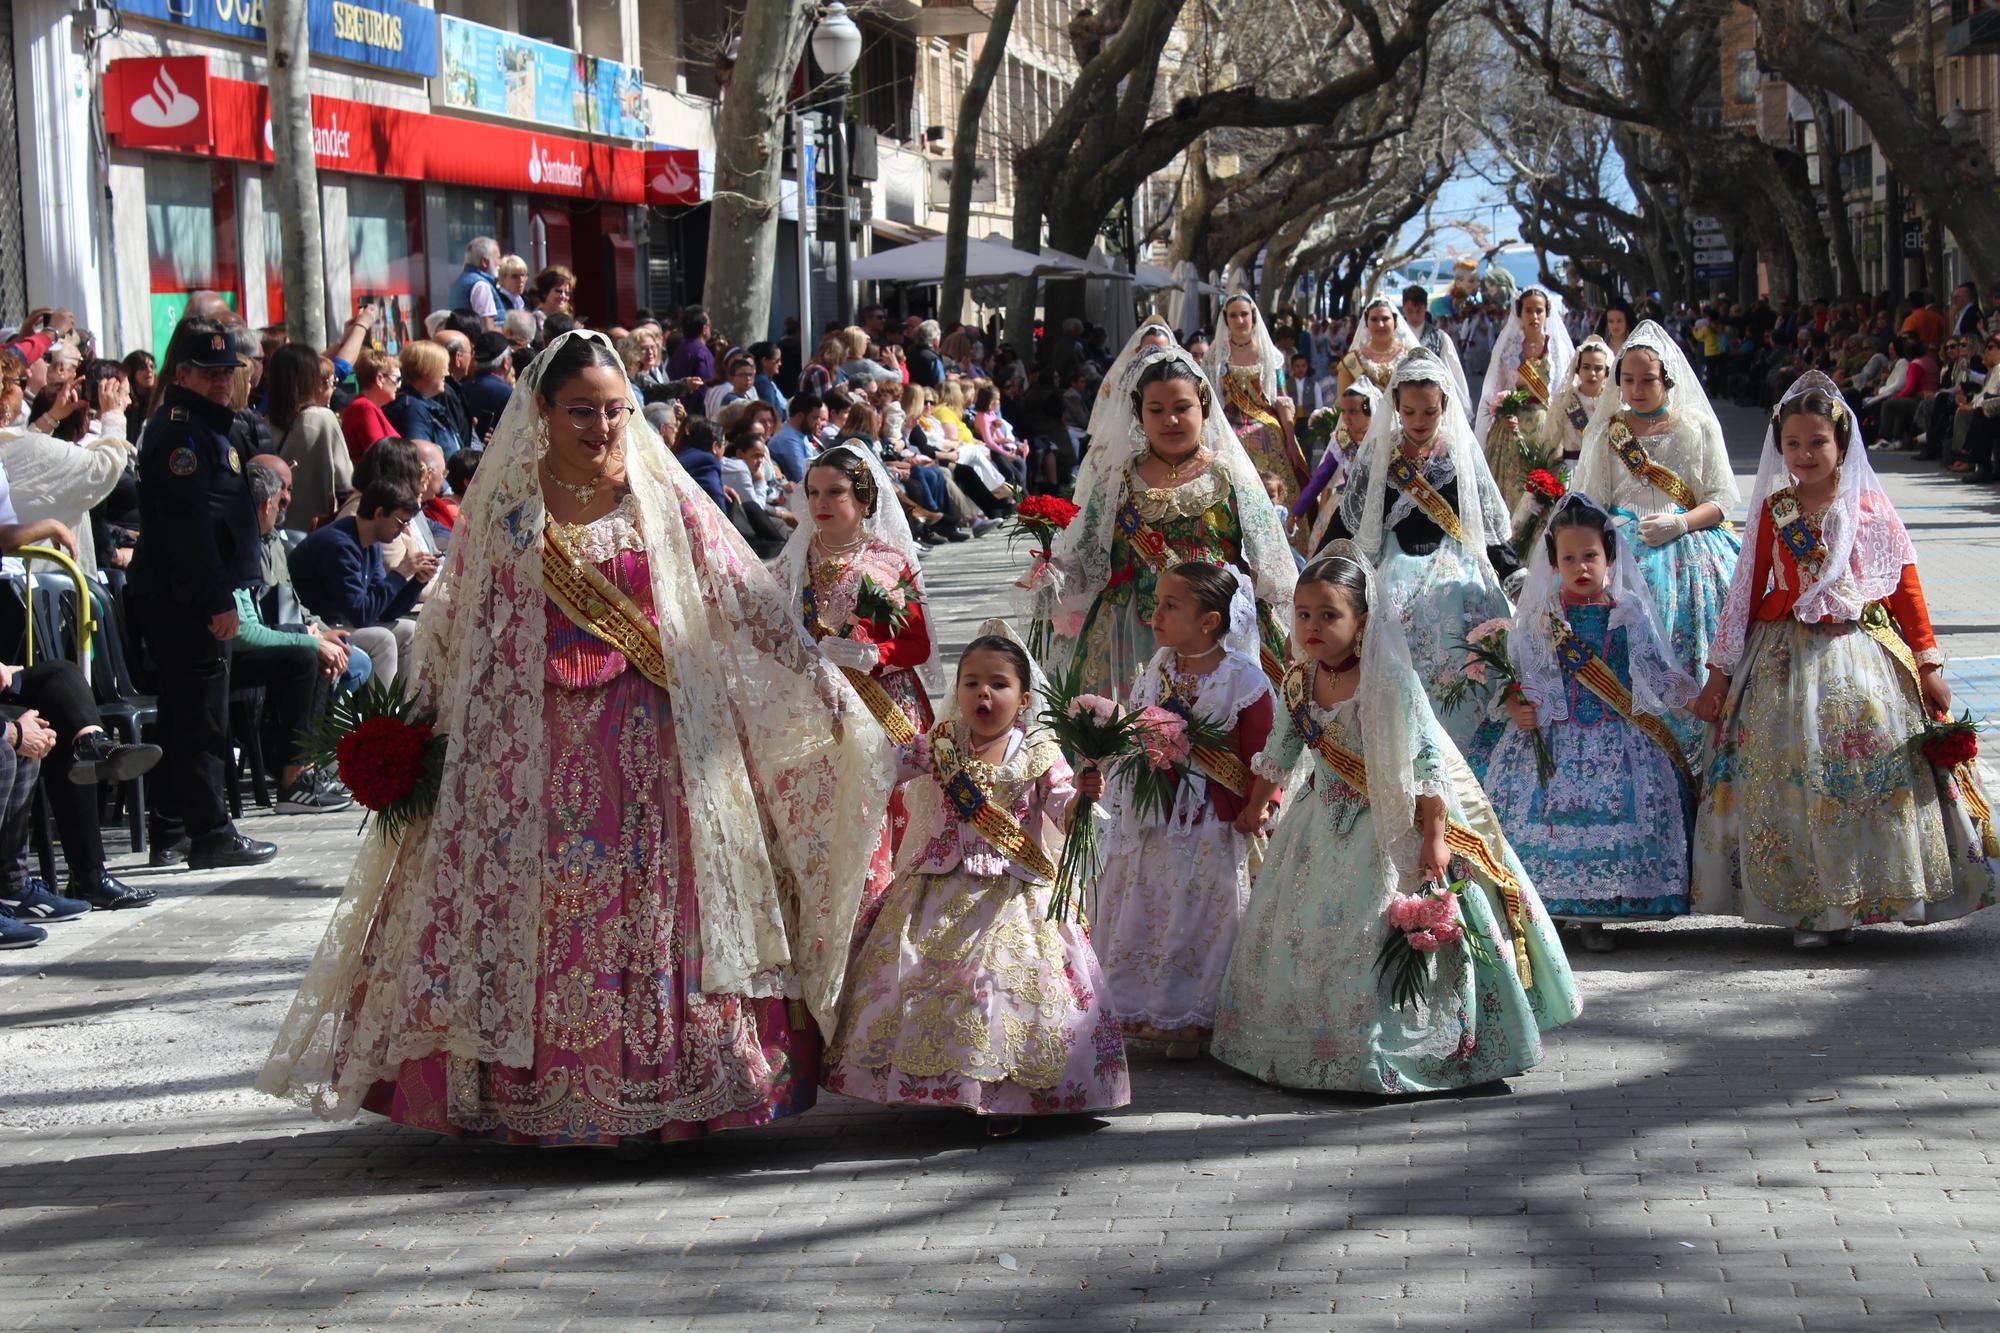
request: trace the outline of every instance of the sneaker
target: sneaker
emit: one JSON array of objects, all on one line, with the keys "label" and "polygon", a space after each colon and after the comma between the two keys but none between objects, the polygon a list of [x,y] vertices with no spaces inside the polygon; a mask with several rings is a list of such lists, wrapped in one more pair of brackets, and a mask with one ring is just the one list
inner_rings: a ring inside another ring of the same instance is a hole
[{"label": "sneaker", "polygon": [[974,521],[971,528],[971,535],[976,538],[981,537],[988,532],[1001,525],[1001,520],[989,517],[983,517]]},{"label": "sneaker", "polygon": [[310,770],[300,774],[279,796],[276,807],[279,814],[306,814],[338,811],[350,807],[353,803],[352,796],[336,794],[324,789]]},{"label": "sneaker", "polygon": [[971,540],[971,535],[955,524],[938,526],[934,534],[935,538],[951,544],[963,543]]},{"label": "sneaker", "polygon": [[352,791],[332,773],[324,769],[311,770],[316,785],[320,792],[351,799]]},{"label": "sneaker", "polygon": [[47,932],[41,928],[18,920],[6,911],[0,909],[0,950],[31,948],[46,940]]},{"label": "sneaker", "polygon": [[89,902],[59,895],[51,891],[39,877],[30,877],[22,890],[12,893],[0,893],[0,903],[15,919],[34,924],[43,924],[73,920],[87,914],[92,906]]},{"label": "sneaker", "polygon": [[278,850],[274,844],[248,838],[232,830],[209,835],[191,844],[188,854],[188,866],[195,871],[255,866],[267,863],[276,857]]}]

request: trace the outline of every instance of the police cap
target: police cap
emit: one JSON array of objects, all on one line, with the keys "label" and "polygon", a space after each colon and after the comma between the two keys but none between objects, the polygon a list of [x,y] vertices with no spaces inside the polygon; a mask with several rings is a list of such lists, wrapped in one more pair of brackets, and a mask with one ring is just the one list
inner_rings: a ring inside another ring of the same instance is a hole
[{"label": "police cap", "polygon": [[176,329],[168,356],[176,365],[208,369],[236,369],[248,364],[238,350],[234,332],[216,321],[204,319],[189,319],[182,322]]}]

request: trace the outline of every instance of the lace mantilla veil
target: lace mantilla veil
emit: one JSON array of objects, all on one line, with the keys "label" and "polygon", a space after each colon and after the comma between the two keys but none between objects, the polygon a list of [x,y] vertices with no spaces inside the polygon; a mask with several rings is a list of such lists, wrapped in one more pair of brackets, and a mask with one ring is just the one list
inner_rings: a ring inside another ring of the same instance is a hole
[{"label": "lace mantilla veil", "polygon": [[1547,340],[1550,369],[1548,384],[1552,404],[1559,389],[1566,384],[1576,349],[1567,326],[1564,305],[1560,297],[1542,285],[1530,285],[1517,294],[1508,319],[1497,338],[1487,367],[1477,411],[1475,438],[1483,444],[1489,435],[1498,401],[1513,387],[1522,352],[1524,336],[1518,312],[1522,300],[1530,293],[1540,293],[1546,302],[1547,314],[1544,329]]},{"label": "lace mantilla veil", "polygon": [[[1899,585],[1904,567],[1916,564],[1915,546],[1880,483],[1862,440],[1856,414],[1843,402],[1839,388],[1822,372],[1810,371],[1793,383],[1773,413],[1767,431],[1749,514],[1748,542],[1778,540],[1765,526],[1765,509],[1771,495],[1793,484],[1780,448],[1779,412],[1794,399],[1816,390],[1840,406],[1835,430],[1846,437],[1847,450],[1840,467],[1836,495],[1821,519],[1820,537],[1827,554],[1818,577],[1805,585],[1792,614],[1803,623],[1858,620],[1866,606],[1889,596]],[[1753,586],[1756,552],[1746,548],[1737,565],[1710,653],[1710,664],[1726,673],[1733,672],[1743,653],[1753,606],[1766,589]],[[1774,556],[1773,571],[1781,569]]]},{"label": "lace mantilla veil", "polygon": [[[521,376],[463,504],[445,567],[433,584],[417,632],[417,692],[449,742],[437,810],[395,842],[370,836],[256,1086],[331,1118],[351,1115],[370,1086],[407,1060],[435,1053],[522,1068],[533,1064],[544,884],[550,873],[551,752],[543,714],[549,602],[542,583],[541,374],[571,338],[604,339],[581,330],[560,336]],[[889,746],[838,673],[806,642],[783,592],[637,413],[630,414],[621,443],[671,680],[672,725],[692,841],[676,853],[699,901],[704,992],[803,998],[825,1032],[834,1027],[852,926],[894,777]]]},{"label": "lace mantilla veil", "polygon": [[[1080,513],[1055,539],[1050,566],[1039,574],[1033,593],[1054,604],[1052,618],[1059,634],[1074,640],[1093,601],[1111,580],[1111,550],[1131,468],[1146,452],[1145,436],[1133,411],[1130,386],[1147,367],[1162,358],[1176,359],[1208,378],[1185,348],[1151,348],[1131,364],[1127,387],[1113,398],[1117,408],[1101,437],[1094,435],[1072,490]],[[1237,497],[1243,557],[1255,580],[1257,596],[1271,610],[1280,626],[1289,627],[1297,569],[1277,511],[1269,502],[1261,477],[1229,424],[1211,382],[1210,404],[1204,420],[1203,446],[1212,453],[1211,467],[1223,470]]]},{"label": "lace mantilla veil", "polygon": [[1107,439],[1123,420],[1123,410],[1120,406],[1129,396],[1136,363],[1142,356],[1156,348],[1173,348],[1180,344],[1164,320],[1154,316],[1146,319],[1134,332],[1101,379],[1094,399],[1086,433],[1092,447],[1081,467],[1088,467],[1090,454],[1095,452],[1095,446]]},{"label": "lace mantilla veil", "polygon": [[[911,570],[919,598],[928,604],[919,551],[889,474],[875,451],[848,440],[824,451],[808,464],[808,469],[838,452],[845,451],[861,459],[875,480],[877,499],[875,512],[867,517],[863,526],[869,537],[899,552]],[[797,524],[780,554],[774,571],[795,609],[802,590],[809,582],[808,565],[816,524],[800,490]],[[929,659],[917,669],[919,678],[927,690],[935,694],[944,688],[945,678],[934,634]]]},{"label": "lace mantilla veil", "polygon": [[[1361,671],[1353,699],[1368,784],[1368,802],[1375,815],[1372,822],[1382,876],[1382,905],[1405,879],[1414,877],[1418,848],[1415,818],[1417,797],[1428,794],[1450,800],[1449,780],[1418,780],[1413,760],[1429,734],[1449,747],[1441,728],[1424,726],[1430,711],[1395,607],[1385,605],[1374,561],[1351,540],[1337,538],[1309,563],[1337,559],[1360,569],[1369,611],[1360,647]],[[1287,787],[1288,801],[1297,798],[1296,783],[1287,782],[1288,774],[1270,771],[1259,755],[1252,767],[1262,775]],[[1311,689],[1312,667],[1306,666],[1306,684]]]},{"label": "lace mantilla veil", "polygon": [[[1631,538],[1615,534],[1618,550],[1611,562],[1607,591],[1613,603],[1609,628],[1625,628],[1633,705],[1637,711],[1659,717],[1684,706],[1697,694],[1697,684],[1674,664],[1665,632],[1636,563]],[[1508,650],[1541,725],[1569,718],[1568,683],[1556,659],[1550,618],[1563,619],[1562,579],[1549,560],[1540,540],[1529,554],[1529,570],[1514,616],[1515,629],[1508,635]],[[1582,507],[1609,516],[1588,494],[1572,490],[1557,503],[1549,521],[1553,525],[1565,512]]]},{"label": "lace mantilla veil", "polygon": [[1227,317],[1231,306],[1240,303],[1248,306],[1252,314],[1252,341],[1257,357],[1260,387],[1267,403],[1275,403],[1280,394],[1279,379],[1285,368],[1283,356],[1272,339],[1261,311],[1253,297],[1243,292],[1236,292],[1223,300],[1204,366],[1208,379],[1219,395],[1225,374],[1230,366],[1230,330]]},{"label": "lace mantilla veil", "polygon": [[1693,369],[1674,337],[1653,320],[1642,321],[1628,336],[1624,348],[1612,358],[1612,377],[1600,394],[1583,439],[1571,488],[1609,500],[1625,468],[1609,445],[1609,432],[1618,414],[1626,409],[1618,379],[1618,361],[1635,348],[1650,351],[1656,356],[1671,385],[1664,400],[1671,415],[1693,431],[1699,443],[1699,472],[1683,476],[1698,496],[1713,494],[1727,515],[1740,500],[1719,421]]},{"label": "lace mantilla veil", "polygon": [[1445,402],[1438,430],[1447,448],[1441,456],[1434,455],[1424,462],[1424,475],[1435,488],[1457,480],[1457,511],[1465,536],[1461,555],[1484,566],[1491,566],[1486,547],[1511,532],[1508,511],[1452,388],[1448,367],[1432,353],[1420,347],[1403,355],[1373,416],[1367,438],[1359,449],[1342,502],[1342,518],[1357,547],[1372,560],[1381,557],[1386,532],[1415,508],[1415,502],[1398,489],[1387,505],[1387,470],[1403,436],[1394,397],[1398,388],[1415,383],[1439,386]]}]

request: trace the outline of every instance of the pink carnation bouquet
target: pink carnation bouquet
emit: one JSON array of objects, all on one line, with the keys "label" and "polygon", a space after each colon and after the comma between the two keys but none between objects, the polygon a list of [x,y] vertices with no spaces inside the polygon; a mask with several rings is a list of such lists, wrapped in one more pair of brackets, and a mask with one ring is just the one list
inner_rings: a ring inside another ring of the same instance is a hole
[{"label": "pink carnation bouquet", "polygon": [[1389,989],[1392,1007],[1413,1009],[1428,1001],[1436,973],[1435,955],[1462,943],[1476,965],[1493,965],[1494,957],[1486,937],[1468,929],[1459,902],[1470,882],[1462,880],[1452,883],[1426,883],[1417,894],[1393,893],[1385,915],[1390,929],[1378,954],[1376,970]]},{"label": "pink carnation bouquet", "polygon": [[[1511,619],[1493,618],[1479,624],[1470,631],[1462,642],[1467,654],[1460,677],[1439,689],[1436,702],[1444,709],[1456,709],[1471,690],[1477,688],[1490,698],[1496,687],[1503,702],[1519,698],[1532,703],[1523,689],[1508,651],[1509,633],[1515,628]],[[1538,726],[1531,733],[1539,782],[1545,786],[1554,773],[1554,760],[1546,737]]]}]

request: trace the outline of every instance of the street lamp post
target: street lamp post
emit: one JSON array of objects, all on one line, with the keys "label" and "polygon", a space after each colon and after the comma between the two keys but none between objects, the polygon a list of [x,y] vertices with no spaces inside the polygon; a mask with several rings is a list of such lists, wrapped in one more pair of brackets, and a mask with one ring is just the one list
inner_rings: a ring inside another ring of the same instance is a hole
[{"label": "street lamp post", "polygon": [[[836,237],[836,264],[837,306],[842,326],[853,324],[854,310],[851,270],[852,260],[848,210],[849,191],[846,105],[851,84],[851,73],[860,58],[863,35],[839,0],[828,4],[810,39],[815,62],[832,83],[834,111],[832,141],[834,182],[839,215]],[[801,328],[802,347],[808,344],[809,331]]]}]

